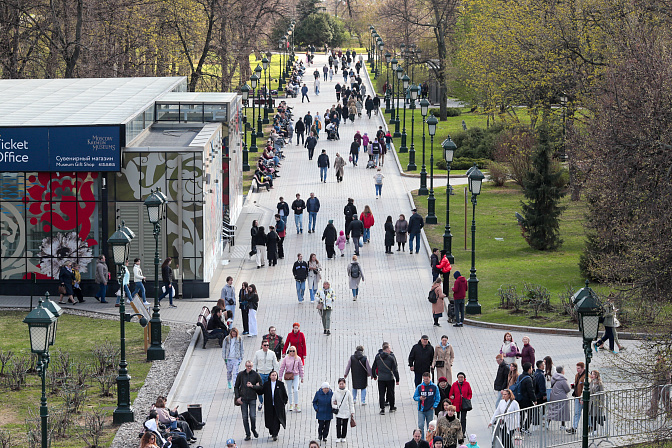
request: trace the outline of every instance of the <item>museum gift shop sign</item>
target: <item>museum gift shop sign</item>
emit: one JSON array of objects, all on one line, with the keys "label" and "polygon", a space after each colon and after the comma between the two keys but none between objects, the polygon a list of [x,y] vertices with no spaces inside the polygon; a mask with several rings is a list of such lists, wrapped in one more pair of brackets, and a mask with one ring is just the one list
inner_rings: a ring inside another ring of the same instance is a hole
[{"label": "museum gift shop sign", "polygon": [[121,171],[121,140],[122,126],[113,126],[75,126],[53,127],[0,127],[0,171],[14,172],[21,171],[50,172],[65,171]]}]

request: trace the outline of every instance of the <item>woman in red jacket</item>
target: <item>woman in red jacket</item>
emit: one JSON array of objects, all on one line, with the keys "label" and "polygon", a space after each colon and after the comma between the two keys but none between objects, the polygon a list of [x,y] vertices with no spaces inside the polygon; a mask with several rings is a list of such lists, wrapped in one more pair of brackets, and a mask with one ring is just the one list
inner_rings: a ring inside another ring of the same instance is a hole
[{"label": "woman in red jacket", "polygon": [[452,289],[455,309],[456,319],[456,323],[452,326],[459,327],[463,326],[464,317],[465,311],[465,298],[467,290],[467,280],[461,275],[459,271],[456,271],[454,274],[455,281]]},{"label": "woman in red jacket", "polygon": [[463,433],[466,433],[466,415],[468,411],[464,410],[462,405],[463,403],[463,399],[468,399],[470,402],[472,398],[472,390],[469,383],[467,382],[465,373],[459,372],[457,376],[457,381],[453,383],[449,393],[449,397],[455,407],[461,423]]},{"label": "woman in red jacket", "polygon": [[364,243],[370,243],[370,229],[374,224],[374,217],[369,206],[365,204],[364,211],[360,215],[360,220],[362,221],[364,229],[363,240]]},{"label": "woman in red jacket", "polygon": [[305,334],[300,331],[300,324],[295,322],[293,325],[293,330],[287,336],[282,351],[283,357],[286,353],[286,351],[289,346],[296,347],[297,353],[296,353],[302,360],[305,365],[306,351],[306,343]]}]

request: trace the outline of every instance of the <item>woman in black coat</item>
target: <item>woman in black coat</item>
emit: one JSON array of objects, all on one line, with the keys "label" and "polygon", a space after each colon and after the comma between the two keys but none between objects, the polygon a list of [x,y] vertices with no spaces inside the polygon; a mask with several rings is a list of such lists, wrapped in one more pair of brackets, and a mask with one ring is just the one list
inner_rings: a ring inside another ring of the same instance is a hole
[{"label": "woman in black coat", "polygon": [[328,224],[325,229],[323,233],[322,239],[325,243],[327,255],[328,258],[331,259],[335,257],[335,250],[334,245],[337,239],[337,232],[333,224],[333,220],[329,220]]},{"label": "woman in black coat", "polygon": [[172,308],[178,308],[173,303],[173,289],[172,285],[173,277],[173,272],[170,266],[172,259],[171,257],[167,257],[164,261],[161,267],[161,273],[165,291],[163,293],[159,298],[160,302],[167,294],[169,297],[169,306]]},{"label": "woman in black coat", "polygon": [[278,244],[279,238],[274,226],[269,226],[269,232],[266,236],[266,241],[267,255],[269,266],[273,266],[277,265],[278,249]]},{"label": "woman in black coat", "polygon": [[268,380],[264,383],[259,395],[263,395],[264,401],[264,415],[265,425],[274,441],[277,441],[280,427],[286,428],[286,415],[285,406],[288,401],[288,397],[284,383],[278,380],[278,371],[272,371],[269,375]]},{"label": "woman in black coat", "polygon": [[259,226],[256,232],[252,237],[252,242],[254,246],[257,249],[255,255],[256,259],[257,269],[259,269],[263,266],[265,266],[266,259],[265,258],[265,250],[256,246],[265,246],[267,241],[265,230],[263,226]]},{"label": "woman in black coat", "polygon": [[78,303],[73,299],[73,288],[74,274],[71,269],[72,261],[67,261],[64,266],[61,266],[59,273],[60,286],[64,288],[64,293],[60,292],[59,304],[64,304],[63,299],[64,295],[68,296],[68,302],[74,304]]},{"label": "woman in black coat", "polygon": [[395,238],[395,231],[391,216],[388,216],[384,226],[385,232],[385,245],[386,249],[385,254],[392,254],[392,248],[394,244]]},{"label": "woman in black coat", "polygon": [[239,307],[241,311],[242,318],[243,324],[243,331],[242,335],[248,335],[249,333],[249,287],[247,282],[243,282],[240,289],[238,299]]}]

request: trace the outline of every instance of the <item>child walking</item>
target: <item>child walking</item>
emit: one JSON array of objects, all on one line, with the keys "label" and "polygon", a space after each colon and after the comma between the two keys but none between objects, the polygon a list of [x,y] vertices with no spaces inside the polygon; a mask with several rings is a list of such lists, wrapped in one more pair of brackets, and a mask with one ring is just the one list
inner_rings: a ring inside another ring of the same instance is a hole
[{"label": "child walking", "polygon": [[341,253],[341,257],[344,257],[344,251],[346,243],[346,238],[343,230],[341,230],[339,234],[339,236],[336,242],[337,246],[339,249]]}]

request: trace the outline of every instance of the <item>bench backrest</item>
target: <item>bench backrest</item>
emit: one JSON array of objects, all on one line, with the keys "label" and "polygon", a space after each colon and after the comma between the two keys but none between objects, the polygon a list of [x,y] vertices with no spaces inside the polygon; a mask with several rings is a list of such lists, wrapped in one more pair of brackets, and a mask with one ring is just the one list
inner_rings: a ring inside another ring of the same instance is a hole
[{"label": "bench backrest", "polygon": [[210,314],[210,309],[209,311],[208,307],[204,306],[201,311],[199,315],[196,323],[201,325],[203,330],[207,330],[207,319]]}]

